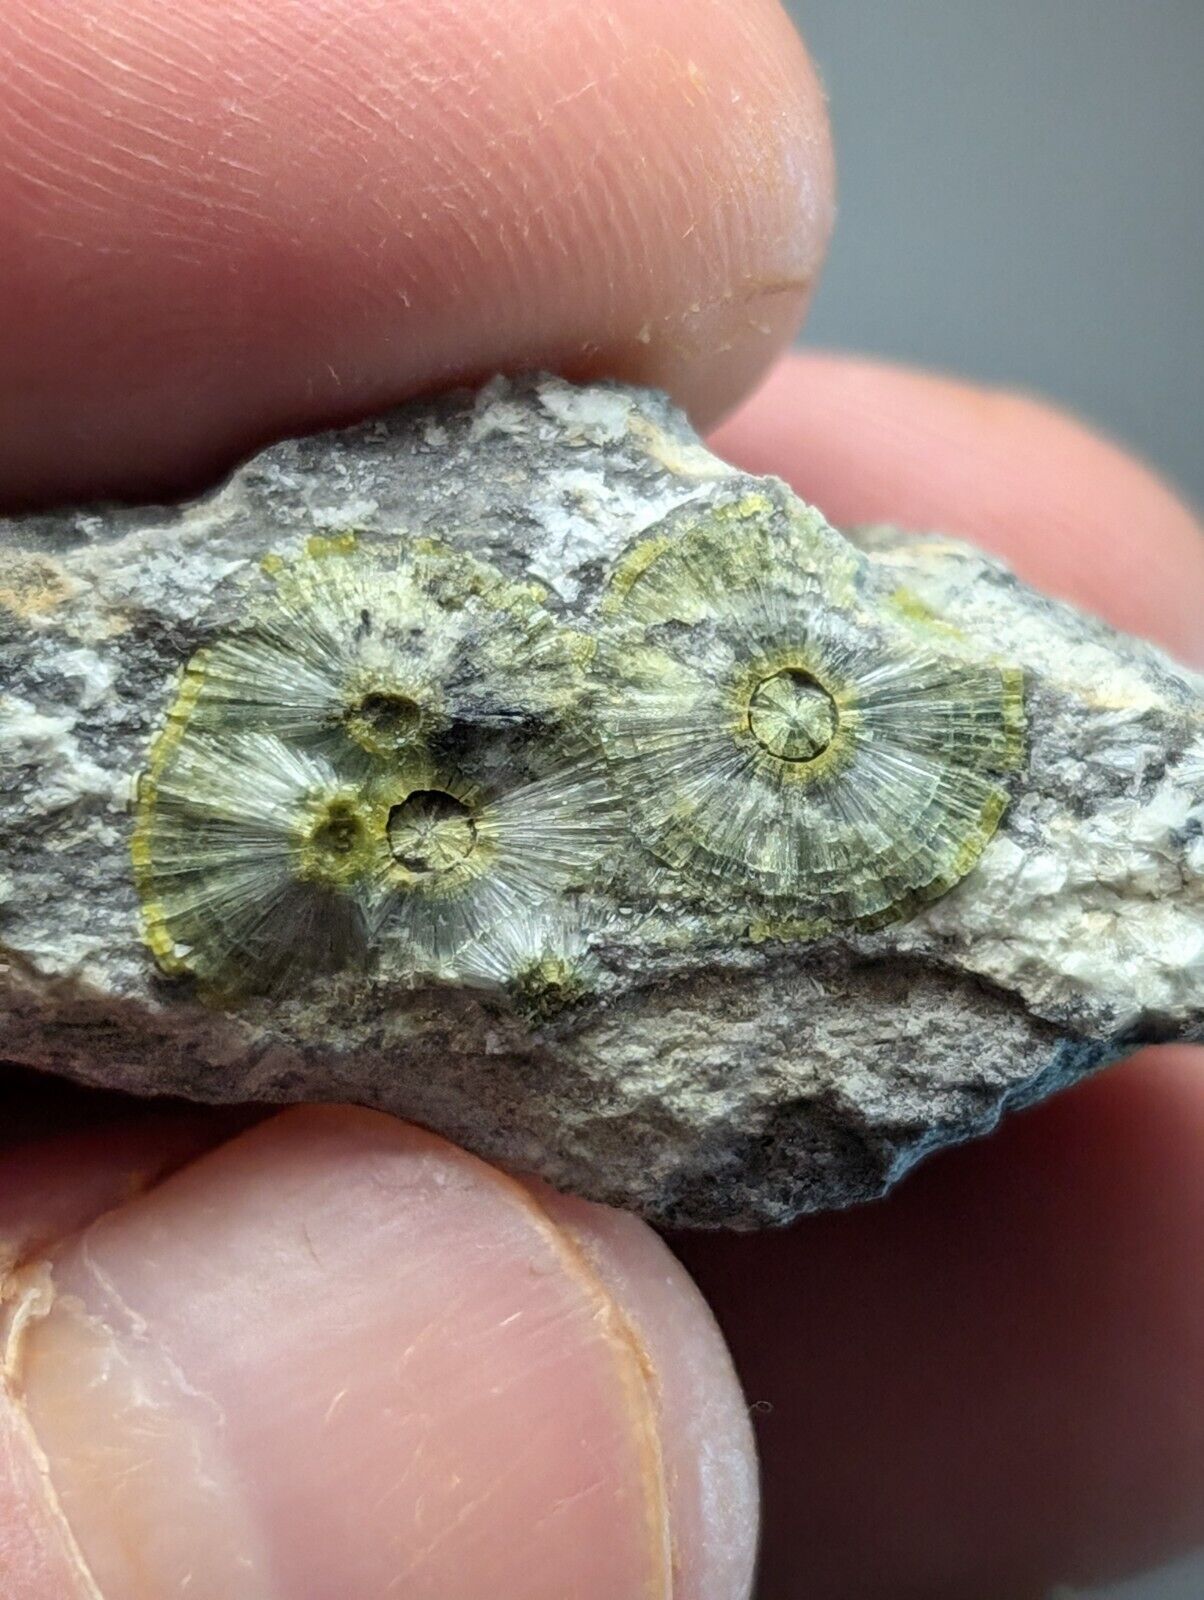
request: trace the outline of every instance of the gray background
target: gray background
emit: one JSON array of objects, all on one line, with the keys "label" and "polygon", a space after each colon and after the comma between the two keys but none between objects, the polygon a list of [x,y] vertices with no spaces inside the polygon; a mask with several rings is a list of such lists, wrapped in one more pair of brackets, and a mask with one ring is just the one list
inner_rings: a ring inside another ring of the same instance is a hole
[{"label": "gray background", "polygon": [[[858,349],[1043,392],[1126,441],[1204,504],[1204,0],[787,0],[828,85],[836,137],[841,203],[833,251],[807,332],[807,341]],[[1204,1558],[1093,1596],[1091,1600],[1203,1600]]]},{"label": "gray background", "polygon": [[828,85],[836,134],[840,205],[835,243],[807,333],[808,341],[851,347],[1043,392],[1094,421],[1164,470],[1200,505],[1204,494],[1204,0],[787,0]]}]

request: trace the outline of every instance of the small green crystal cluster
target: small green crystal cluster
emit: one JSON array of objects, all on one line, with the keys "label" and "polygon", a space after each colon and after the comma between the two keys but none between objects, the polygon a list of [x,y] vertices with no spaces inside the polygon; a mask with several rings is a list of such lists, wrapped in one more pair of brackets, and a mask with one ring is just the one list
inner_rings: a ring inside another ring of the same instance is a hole
[{"label": "small green crystal cluster", "polygon": [[590,991],[594,945],[613,936],[616,904],[645,919],[664,905],[694,905],[753,936],[801,938],[896,920],[955,884],[977,860],[1007,804],[1006,776],[1023,758],[1023,694],[1017,671],[964,663],[932,643],[941,637],[867,595],[862,557],[814,512],[800,505],[791,515],[755,493],[686,524],[639,539],[610,577],[598,614],[574,627],[552,614],[537,587],[512,582],[481,561],[432,541],[319,540],[295,562],[268,558],[269,592],[250,601],[239,624],[192,657],[140,784],[133,852],[148,944],[165,972],[192,975],[210,993],[277,990],[302,973],[370,968],[392,982],[453,981],[505,990],[536,1021]]}]

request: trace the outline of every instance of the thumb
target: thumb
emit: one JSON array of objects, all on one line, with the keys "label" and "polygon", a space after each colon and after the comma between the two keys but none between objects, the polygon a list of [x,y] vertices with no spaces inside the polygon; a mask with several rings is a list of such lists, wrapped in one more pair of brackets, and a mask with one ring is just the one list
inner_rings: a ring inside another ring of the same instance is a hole
[{"label": "thumb", "polygon": [[[534,1600],[738,1600],[749,1592],[756,1522],[754,1465],[745,1411],[719,1334],[691,1284],[660,1242],[635,1219],[518,1184],[442,1141],[372,1112],[312,1107],[276,1115],[74,1232],[47,1254],[10,1271],[0,1448],[0,1589],[14,1600],[143,1600],[175,1593],[235,1600],[330,1600],[331,1596]],[[78,1147],[67,1182],[81,1177]]]}]

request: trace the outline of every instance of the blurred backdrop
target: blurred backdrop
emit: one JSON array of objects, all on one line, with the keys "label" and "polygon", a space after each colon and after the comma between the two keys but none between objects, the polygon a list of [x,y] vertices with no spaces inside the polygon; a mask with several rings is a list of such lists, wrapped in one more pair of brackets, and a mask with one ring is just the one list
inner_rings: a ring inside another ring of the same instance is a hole
[{"label": "blurred backdrop", "polygon": [[[785,0],[816,58],[828,90],[836,138],[840,203],[834,246],[807,331],[807,342],[860,350],[1045,393],[1133,447],[1204,506],[1204,0]],[[1204,1600],[1203,1557],[1090,1596],[1090,1600]]]},{"label": "blurred backdrop", "polygon": [[1044,392],[1126,441],[1169,475],[1201,506],[1204,493],[1204,0],[787,0],[828,85],[836,137],[840,203],[835,243],[807,333],[808,342],[841,345]]}]

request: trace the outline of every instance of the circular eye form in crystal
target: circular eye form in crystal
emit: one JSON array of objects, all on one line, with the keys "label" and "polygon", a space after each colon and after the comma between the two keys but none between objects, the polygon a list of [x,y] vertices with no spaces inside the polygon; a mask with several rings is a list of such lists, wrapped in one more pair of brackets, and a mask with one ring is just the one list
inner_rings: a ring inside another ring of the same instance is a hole
[{"label": "circular eye form in crystal", "polygon": [[333,801],[309,836],[309,845],[318,856],[336,862],[353,854],[363,841],[364,831],[362,820],[355,808],[349,801]]},{"label": "circular eye form in crystal", "polygon": [[422,706],[413,698],[401,691],[383,689],[369,691],[351,704],[344,714],[343,723],[346,732],[355,743],[370,754],[387,757],[410,750],[418,745],[424,730],[425,718]]},{"label": "circular eye form in crystal", "polygon": [[959,659],[955,635],[905,625],[895,607],[876,594],[859,551],[812,511],[785,506],[766,492],[645,534],[619,563],[603,601],[598,650],[592,668],[598,736],[635,837],[663,868],[683,873],[693,893],[731,902],[759,937],[818,937],[838,926],[879,927],[942,895],[970,871],[994,832],[1011,796],[1007,777],[1024,762],[1024,697],[1020,675],[1008,667]]},{"label": "circular eye form in crystal", "polygon": [[814,676],[801,668],[787,667],[759,681],[754,689],[749,704],[749,729],[761,747],[771,755],[788,762],[806,762],[814,760],[828,748],[837,732],[838,712],[832,696]]},{"label": "circular eye form in crystal", "polygon": [[443,789],[414,790],[401,802],[392,807],[387,822],[388,841],[394,859],[409,872],[417,876],[448,872],[466,861],[476,846],[476,826],[470,807]]}]

